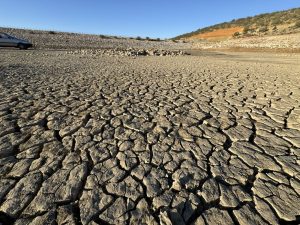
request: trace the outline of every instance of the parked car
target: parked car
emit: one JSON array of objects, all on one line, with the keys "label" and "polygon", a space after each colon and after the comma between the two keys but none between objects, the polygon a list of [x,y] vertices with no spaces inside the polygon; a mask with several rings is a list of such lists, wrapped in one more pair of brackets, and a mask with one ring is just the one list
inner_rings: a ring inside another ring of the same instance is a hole
[{"label": "parked car", "polygon": [[27,49],[33,46],[29,41],[17,38],[5,33],[0,33],[0,47],[15,47],[21,49]]}]

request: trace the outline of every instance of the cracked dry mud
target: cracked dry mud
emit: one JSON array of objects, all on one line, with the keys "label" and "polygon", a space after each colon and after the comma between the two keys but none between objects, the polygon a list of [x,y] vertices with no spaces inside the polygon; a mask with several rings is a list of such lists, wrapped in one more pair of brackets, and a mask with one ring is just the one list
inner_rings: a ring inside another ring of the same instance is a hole
[{"label": "cracked dry mud", "polygon": [[[0,58],[0,223],[21,225],[32,224],[187,224],[201,225],[228,224],[298,224],[300,212],[300,89],[300,67],[296,62],[277,63],[267,62],[258,56],[250,61],[209,56],[149,57],[120,57],[72,55],[54,51],[5,51]],[[284,58],[276,57],[283,62]]]}]

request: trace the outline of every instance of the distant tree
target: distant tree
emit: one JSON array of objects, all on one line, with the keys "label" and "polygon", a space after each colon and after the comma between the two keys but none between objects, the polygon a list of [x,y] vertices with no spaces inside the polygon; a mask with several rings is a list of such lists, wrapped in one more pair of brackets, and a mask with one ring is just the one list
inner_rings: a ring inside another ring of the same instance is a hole
[{"label": "distant tree", "polygon": [[47,33],[52,34],[56,34],[56,32],[54,31],[50,31]]},{"label": "distant tree", "polygon": [[142,40],[142,39],[139,35],[138,37],[137,35],[136,40]]},{"label": "distant tree", "polygon": [[150,37],[146,37],[146,40],[150,40]]}]

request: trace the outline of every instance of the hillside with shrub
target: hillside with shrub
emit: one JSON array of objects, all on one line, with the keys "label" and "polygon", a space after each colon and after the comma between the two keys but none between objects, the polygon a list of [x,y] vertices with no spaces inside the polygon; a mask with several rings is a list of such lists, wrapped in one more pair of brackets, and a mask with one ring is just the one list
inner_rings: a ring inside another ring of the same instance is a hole
[{"label": "hillside with shrub", "polygon": [[154,38],[146,37],[145,38],[139,37],[126,37],[118,36],[100,35],[88,34],[76,33],[53,31],[24,29],[10,28],[0,27],[0,32],[6,33],[10,35],[28,40],[33,44],[35,49],[96,49],[131,48],[144,49],[145,47],[153,49],[182,49],[186,48],[186,44],[180,43],[175,43],[169,40],[162,40],[158,38]]},{"label": "hillside with shrub", "polygon": [[270,13],[261,14],[256,16],[238,19],[207,27],[188,33],[176,37],[173,39],[193,39],[216,40],[221,40],[253,36],[278,35],[284,34],[288,34],[300,32],[300,8],[296,8],[288,10]]}]

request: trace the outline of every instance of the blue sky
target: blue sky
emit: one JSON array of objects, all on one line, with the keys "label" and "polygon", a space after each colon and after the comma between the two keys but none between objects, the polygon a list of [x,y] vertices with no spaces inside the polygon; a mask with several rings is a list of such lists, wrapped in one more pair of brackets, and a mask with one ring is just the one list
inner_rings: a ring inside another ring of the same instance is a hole
[{"label": "blue sky", "polygon": [[253,0],[249,1],[239,0],[146,0],[25,0],[16,0],[12,1],[6,0],[0,0],[0,26],[10,27],[42,29],[47,30],[65,31],[98,34],[108,34],[113,35],[169,38],[184,33],[193,31],[199,28],[214,24],[231,20],[237,18],[245,17],[262,13],[300,7],[300,0]]}]

